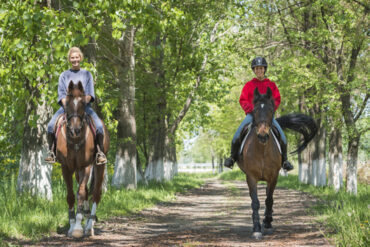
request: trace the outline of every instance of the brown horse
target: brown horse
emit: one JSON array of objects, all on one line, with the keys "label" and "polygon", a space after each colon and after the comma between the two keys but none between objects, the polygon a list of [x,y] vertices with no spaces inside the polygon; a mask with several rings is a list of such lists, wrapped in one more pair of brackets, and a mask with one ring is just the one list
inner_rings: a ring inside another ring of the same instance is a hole
[{"label": "brown horse", "polygon": [[[67,187],[67,200],[69,208],[69,218],[70,228],[68,232],[68,236],[81,237],[85,234],[90,235],[94,234],[93,226],[96,220],[96,212],[97,206],[101,199],[102,189],[102,185],[104,177],[105,165],[97,165],[95,159],[97,150],[94,139],[94,135],[88,123],[89,119],[85,111],[86,104],[83,86],[79,81],[77,85],[70,81],[68,89],[68,94],[66,98],[66,120],[57,134],[57,139],[56,154],[57,160],[61,163],[63,176]],[[73,173],[78,184],[77,199],[77,215],[75,215],[75,198],[73,190]],[[109,134],[104,124],[104,151],[105,155],[108,151],[109,145]],[[92,174],[90,192],[92,192],[92,203],[91,214],[88,198],[88,182],[90,177],[90,173]],[[88,214],[88,218],[84,230],[82,227],[83,213]]]},{"label": "brown horse", "polygon": [[[257,194],[257,183],[260,181],[267,181],[266,195],[267,197],[265,203],[266,207],[265,212],[265,217],[263,221],[263,229],[266,234],[271,233],[273,229],[271,224],[272,220],[273,206],[273,195],[282,163],[282,157],[277,143],[277,139],[273,132],[272,127],[274,112],[274,102],[270,88],[268,88],[267,93],[261,95],[257,88],[254,92],[254,102],[253,121],[240,156],[238,160],[238,165],[242,171],[246,174],[246,178],[252,203],[253,235],[251,236],[257,239],[262,238],[262,231],[258,212],[260,205]],[[299,152],[303,150],[316,134],[317,130],[316,124],[312,118],[303,114],[289,114],[276,119],[282,128],[288,128],[303,134],[304,141],[295,152]]]}]

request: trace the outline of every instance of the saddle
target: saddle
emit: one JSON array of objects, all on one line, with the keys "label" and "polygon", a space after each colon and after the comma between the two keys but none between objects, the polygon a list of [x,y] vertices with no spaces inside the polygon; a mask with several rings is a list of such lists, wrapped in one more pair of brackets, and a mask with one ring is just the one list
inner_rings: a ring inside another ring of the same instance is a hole
[{"label": "saddle", "polygon": [[[239,155],[242,155],[242,153],[246,140],[252,129],[252,122],[244,127],[238,140],[237,141],[240,147],[239,151]],[[271,127],[270,131],[278,148],[280,153],[282,153],[281,148],[281,136],[277,128],[273,125],[272,124],[272,129]]]}]

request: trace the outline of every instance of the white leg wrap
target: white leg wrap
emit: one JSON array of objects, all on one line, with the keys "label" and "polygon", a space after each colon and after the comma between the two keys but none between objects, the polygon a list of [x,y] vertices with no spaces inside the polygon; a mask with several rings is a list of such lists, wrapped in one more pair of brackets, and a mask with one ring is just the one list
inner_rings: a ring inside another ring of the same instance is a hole
[{"label": "white leg wrap", "polygon": [[83,217],[82,213],[78,212],[80,213],[77,213],[76,217],[76,221],[75,225],[73,229],[72,236],[76,238],[79,238],[83,236],[83,229],[81,224]]},{"label": "white leg wrap", "polygon": [[[93,228],[95,223],[95,219],[93,218],[89,218],[86,223],[85,228],[85,234],[91,236],[95,235],[94,234],[94,230]],[[96,203],[93,203],[91,212],[91,216],[95,216],[96,214],[96,210],[97,206]]]},{"label": "white leg wrap", "polygon": [[70,226],[70,227],[68,231],[68,236],[71,237],[72,235],[73,230],[75,225],[75,219],[71,219],[69,220]]}]

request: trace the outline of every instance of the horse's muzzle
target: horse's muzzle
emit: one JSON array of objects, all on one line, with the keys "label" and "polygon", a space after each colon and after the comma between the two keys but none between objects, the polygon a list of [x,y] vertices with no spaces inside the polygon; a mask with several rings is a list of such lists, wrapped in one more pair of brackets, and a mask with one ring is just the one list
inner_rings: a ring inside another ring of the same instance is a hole
[{"label": "horse's muzzle", "polygon": [[270,129],[269,125],[268,125],[264,122],[262,122],[262,123],[258,125],[257,130],[257,136],[260,142],[264,144],[268,141],[269,137],[269,133]]}]

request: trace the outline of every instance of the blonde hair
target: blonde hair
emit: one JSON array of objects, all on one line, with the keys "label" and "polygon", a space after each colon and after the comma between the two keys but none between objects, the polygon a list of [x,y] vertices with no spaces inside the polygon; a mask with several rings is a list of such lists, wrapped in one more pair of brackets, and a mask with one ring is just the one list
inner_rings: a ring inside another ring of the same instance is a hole
[{"label": "blonde hair", "polygon": [[70,58],[71,54],[75,52],[79,53],[81,60],[82,61],[84,57],[82,51],[81,52],[80,48],[76,47],[73,47],[69,49],[68,54],[68,61]]}]

